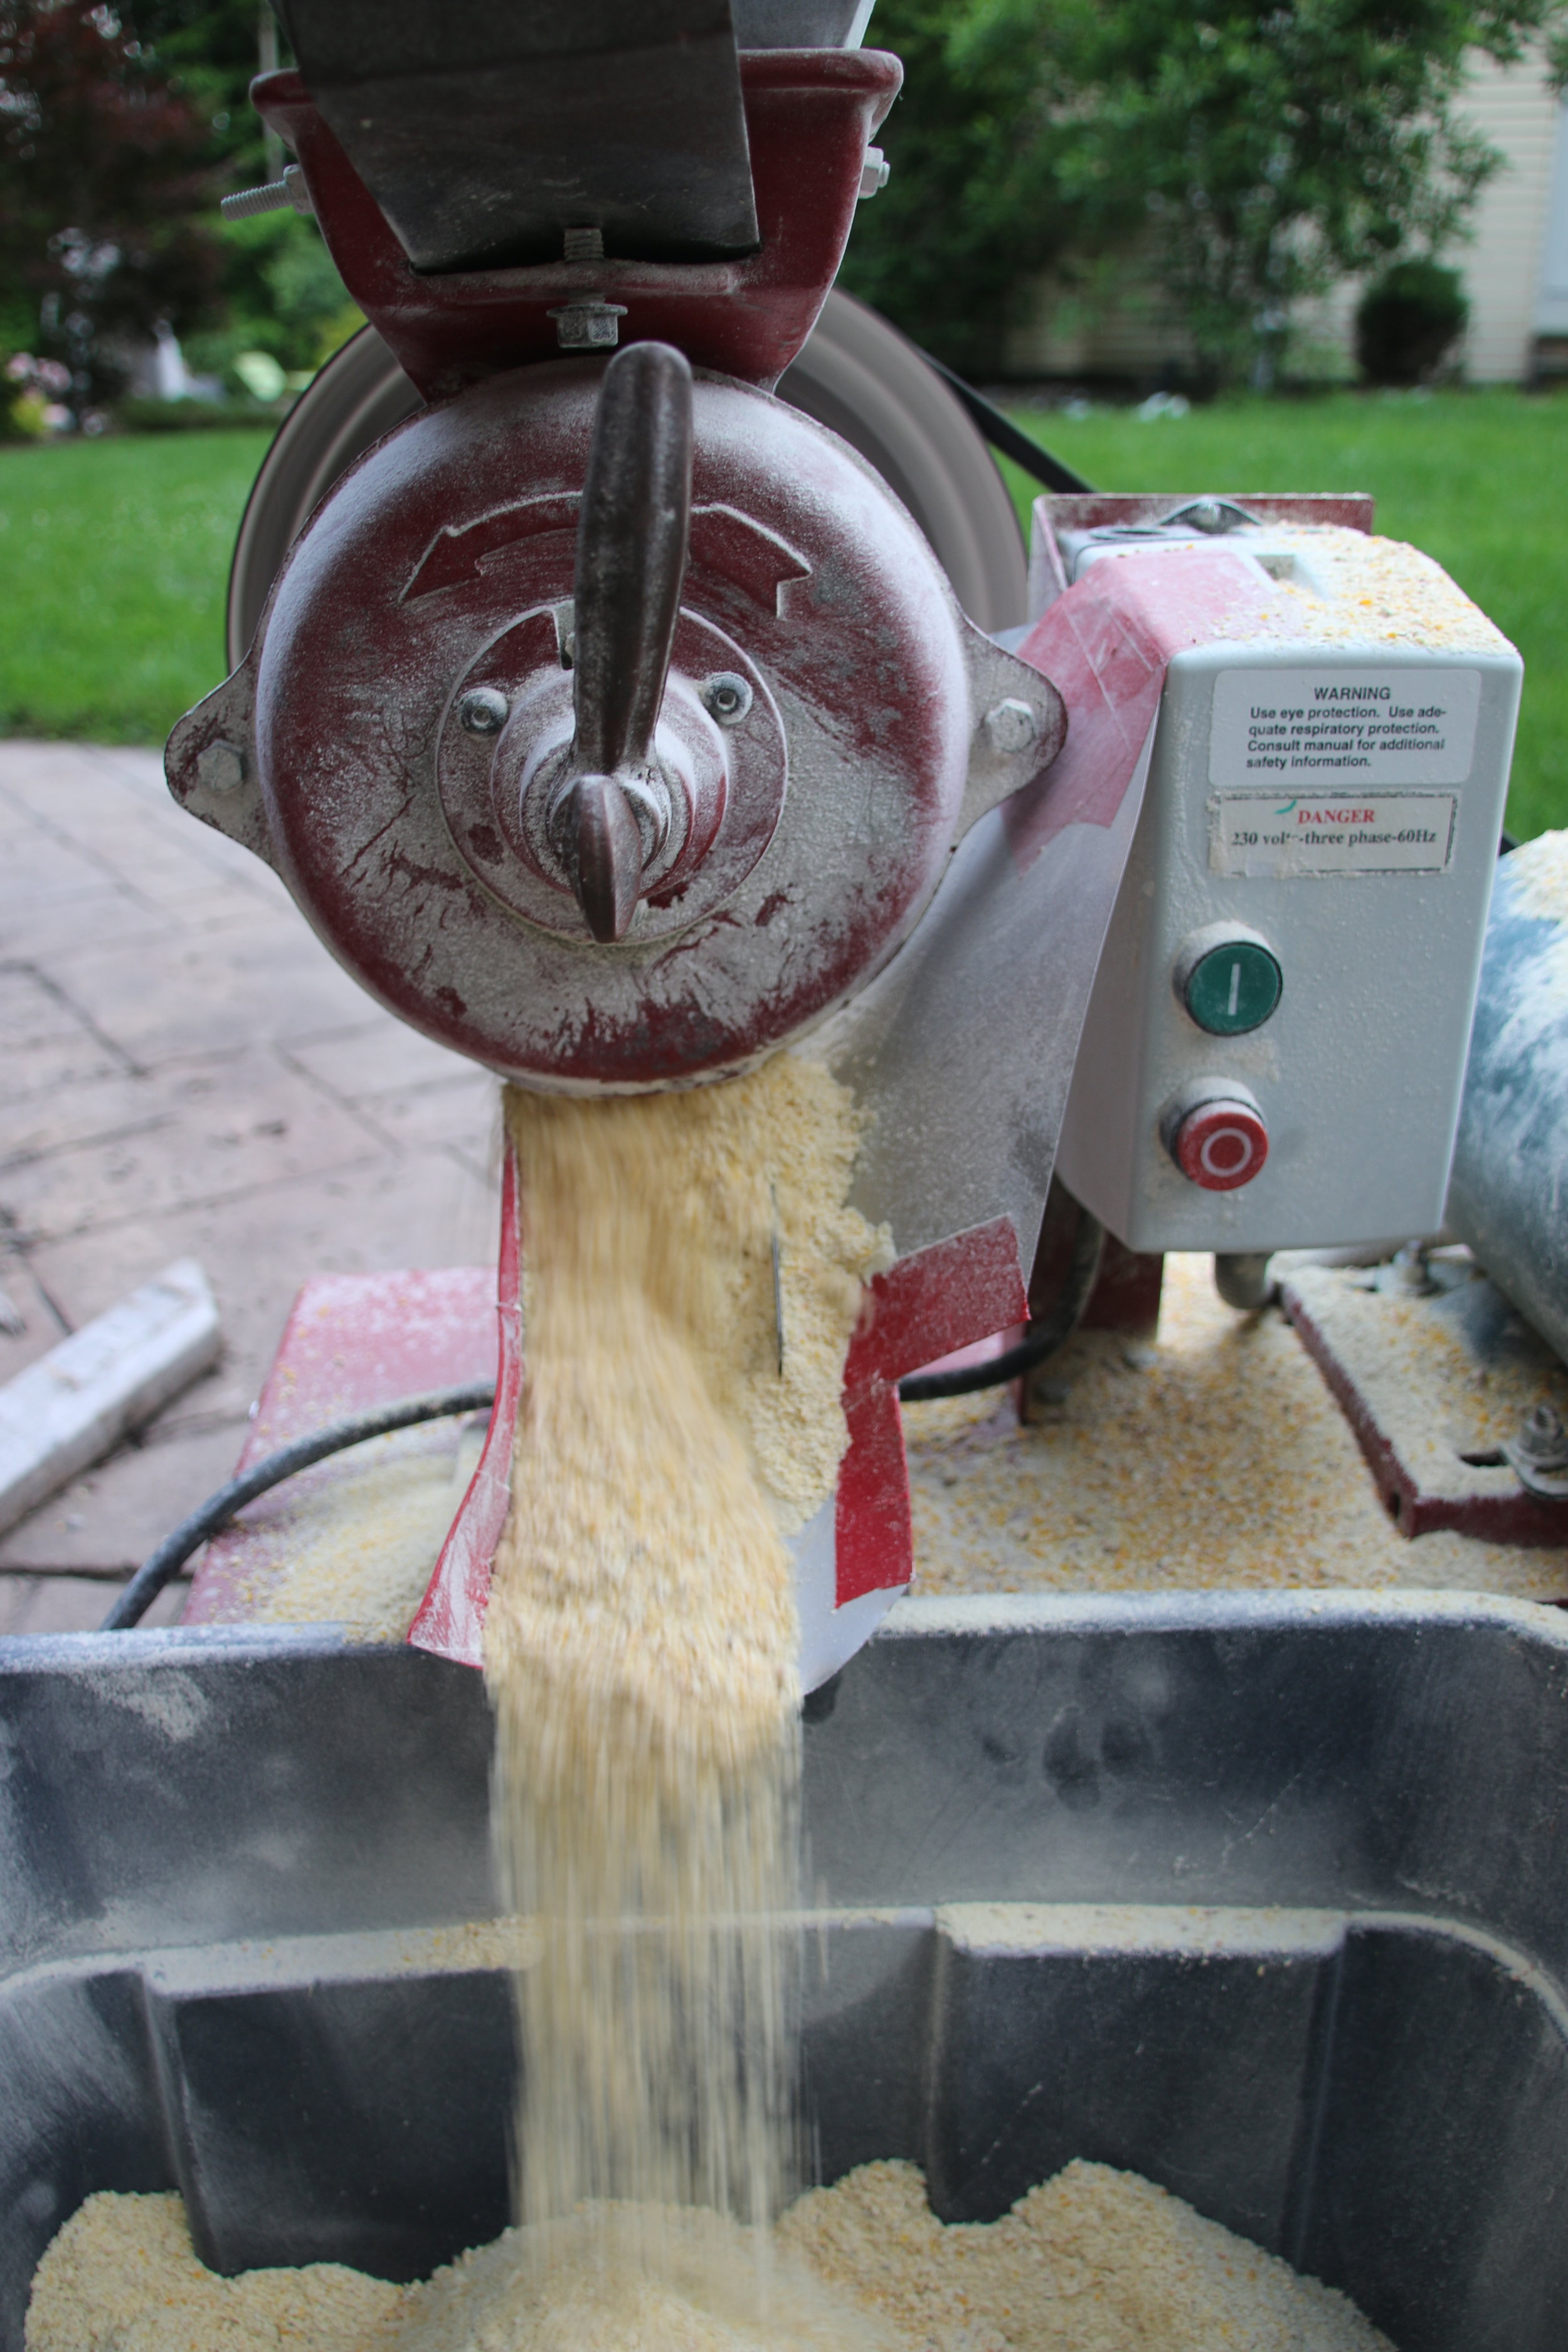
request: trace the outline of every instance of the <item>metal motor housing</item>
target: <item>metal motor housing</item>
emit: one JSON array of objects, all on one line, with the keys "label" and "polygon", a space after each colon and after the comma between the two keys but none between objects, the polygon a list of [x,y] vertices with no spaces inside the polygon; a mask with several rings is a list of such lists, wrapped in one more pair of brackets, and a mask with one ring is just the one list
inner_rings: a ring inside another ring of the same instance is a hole
[{"label": "metal motor housing", "polygon": [[[495,375],[396,427],[337,484],[289,555],[246,664],[174,732],[170,782],[182,803],[275,864],[324,941],[363,985],[411,1024],[510,1077],[567,1090],[670,1084],[733,1070],[801,1032],[864,984],[919,919],[963,825],[1047,764],[1066,723],[1054,688],[968,623],[929,543],[871,467],[828,431],[759,389],[700,369],[693,383],[690,549],[664,714],[674,729],[661,757],[723,770],[689,807],[685,843],[658,869],[630,933],[607,949],[583,924],[537,831],[518,812],[519,788],[570,701],[571,615],[580,501],[605,368],[575,358]],[[483,689],[520,714],[500,762],[476,760],[459,706]],[[745,711],[704,712],[716,679],[739,678]],[[984,722],[1005,700],[1012,732]]]}]

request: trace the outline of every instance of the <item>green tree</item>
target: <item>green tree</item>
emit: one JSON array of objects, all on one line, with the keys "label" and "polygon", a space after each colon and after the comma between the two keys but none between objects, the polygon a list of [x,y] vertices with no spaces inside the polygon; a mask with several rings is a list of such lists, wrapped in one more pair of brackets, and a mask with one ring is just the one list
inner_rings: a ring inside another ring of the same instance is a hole
[{"label": "green tree", "polygon": [[72,405],[82,415],[113,394],[122,378],[113,352],[117,338],[147,336],[160,319],[180,331],[211,309],[219,273],[217,241],[202,219],[213,198],[207,166],[208,130],[197,111],[110,6],[79,0],[0,0],[0,310],[7,339],[69,367]]},{"label": "green tree", "polygon": [[226,188],[247,186],[275,177],[281,167],[281,149],[268,138],[248,99],[249,83],[258,72],[291,57],[268,0],[121,0],[142,46],[190,101],[208,126],[210,158]]},{"label": "green tree", "polygon": [[1408,253],[1435,253],[1458,234],[1499,156],[1463,123],[1457,101],[1472,52],[1513,62],[1533,37],[1561,37],[1561,0],[881,0],[875,37],[907,58],[909,92],[886,129],[893,181],[857,229],[845,278],[954,363],[994,367],[1021,291],[1043,268],[1081,273],[1110,253],[1132,254],[1179,305],[1206,380],[1271,379],[1295,300]]},{"label": "green tree", "polygon": [[[902,58],[904,88],[880,136],[892,167],[888,187],[859,212],[840,278],[847,288],[883,311],[949,364],[984,377],[996,373],[1018,294],[1046,267],[1077,259],[1104,242],[1107,225],[1070,194],[1061,126],[1072,111],[1092,30],[1090,0],[879,0],[868,37]],[[1139,216],[1133,201],[1110,228],[1113,237]]]}]

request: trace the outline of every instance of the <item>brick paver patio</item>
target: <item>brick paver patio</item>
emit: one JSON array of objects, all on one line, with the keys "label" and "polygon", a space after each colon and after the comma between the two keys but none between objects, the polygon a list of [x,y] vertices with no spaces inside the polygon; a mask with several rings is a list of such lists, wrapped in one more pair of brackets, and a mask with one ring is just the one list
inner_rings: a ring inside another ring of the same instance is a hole
[{"label": "brick paver patio", "polygon": [[[0,1538],[0,1633],[43,1633],[96,1624],[121,1580],[169,1528],[231,1472],[250,1408],[294,1293],[308,1273],[484,1261],[494,1253],[495,1087],[471,1065],[418,1037],[368,1000],[319,944],[278,879],[248,854],[182,814],[169,798],[154,751],[0,741],[0,1280],[19,1330],[0,1334],[1,1381],[182,1255],[201,1259],[219,1301],[226,1343],[220,1364],[113,1455]],[[168,1594],[150,1623],[176,1613],[179,1595]]]}]

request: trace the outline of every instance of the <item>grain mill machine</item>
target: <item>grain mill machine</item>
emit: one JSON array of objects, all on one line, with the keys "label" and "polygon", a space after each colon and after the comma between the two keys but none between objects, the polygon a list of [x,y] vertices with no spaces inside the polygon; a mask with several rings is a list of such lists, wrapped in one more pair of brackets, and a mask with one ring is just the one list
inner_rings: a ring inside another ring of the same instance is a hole
[{"label": "grain mill machine", "polygon": [[[262,78],[255,102],[296,156],[275,195],[310,210],[370,328],[325,371],[281,434],[245,518],[230,601],[232,677],[174,730],[167,766],[176,798],[277,867],[321,940],[370,992],[420,1031],[522,1086],[591,1094],[710,1083],[806,1041],[851,1087],[869,1125],[853,1198],[894,1240],[846,1369],[850,1443],[836,1497],[798,1543],[808,1683],[843,1664],[910,1575],[897,1384],[921,1366],[1023,1327],[1054,1164],[1088,1217],[1132,1253],[1212,1248],[1237,1304],[1255,1304],[1269,1251],[1430,1232],[1440,1224],[1520,684],[1518,656],[1430,567],[1374,557],[1366,499],[1042,498],[1027,579],[1010,506],[969,412],[910,345],[831,288],[857,209],[885,174],[874,137],[900,84],[897,59],[858,46],[863,13],[828,0],[481,12],[289,5],[299,68]],[[412,1638],[475,1663],[519,1381],[515,1194],[509,1182],[502,1249],[502,1363],[494,1435]]]},{"label": "grain mill machine", "polygon": [[[918,2160],[943,2220],[988,2220],[1077,2155],[1134,2168],[1356,2300],[1404,2352],[1556,2352],[1568,2284],[1563,1707],[1568,1633],[1556,1612],[1468,1595],[1192,1593],[915,1600],[878,1630],[911,1563],[899,1400],[1026,1372],[1119,1263],[1209,1250],[1238,1309],[1265,1296],[1271,1253],[1432,1235],[1447,1212],[1517,1297],[1568,1292],[1548,1199],[1568,1091],[1534,1083],[1568,1040],[1561,919],[1510,879],[1485,938],[1520,682],[1519,657],[1430,563],[1373,540],[1366,499],[1096,496],[1045,457],[1027,557],[969,395],[833,283],[901,68],[861,44],[865,0],[529,0],[512,8],[288,0],[297,69],[264,77],[256,101],[297,158],[267,200],[310,209],[368,324],[294,407],[258,479],[230,583],[230,678],[175,728],[168,774],[182,805],[272,864],[328,948],[415,1028],[522,1086],[595,1093],[721,1082],[786,1045],[823,1055],[869,1118],[853,1199],[894,1238],[849,1349],[838,1494],[798,1541],[814,1931],[804,1993],[805,2105],[816,2178],[888,2156]],[[318,2259],[415,2278],[507,2223],[512,2011],[486,1846],[489,1721],[475,1664],[521,1375],[516,1177],[507,1175],[499,1265],[306,1294],[263,1398],[369,1405],[447,1382],[494,1402],[489,1438],[407,1646],[244,1621],[239,1532],[209,1549],[182,1627],[0,1646],[0,2352],[19,2352],[33,2265],[92,2189],[180,2189],[200,2258],[224,2273]],[[1541,1464],[1521,1506],[1513,1466],[1476,1469],[1501,1508],[1555,1509]]]}]

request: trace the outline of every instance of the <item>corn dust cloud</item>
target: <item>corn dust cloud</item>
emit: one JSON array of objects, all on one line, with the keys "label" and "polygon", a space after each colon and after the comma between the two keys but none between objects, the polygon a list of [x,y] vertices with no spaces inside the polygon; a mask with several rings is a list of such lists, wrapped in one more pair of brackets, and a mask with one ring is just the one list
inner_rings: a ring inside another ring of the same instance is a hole
[{"label": "corn dust cloud", "polygon": [[921,2173],[909,2163],[874,2163],[801,2199],[779,2227],[766,2296],[757,2296],[755,2251],[740,2224],[692,2209],[666,2216],[665,2260],[658,2275],[605,2269],[597,2258],[597,2215],[510,2232],[410,2288],[398,2288],[331,2265],[216,2278],[195,2259],[177,2196],[91,2198],[58,2235],[36,2276],[26,2352],[836,2352],[847,2341],[863,2352],[1390,2352],[1385,2338],[1346,2301],[1137,2176],[1076,2161],[993,2224],[942,2226],[929,2210]]},{"label": "corn dust cloud", "polygon": [[[798,1901],[798,1634],[787,1537],[830,1494],[847,1436],[839,1400],[843,1360],[879,1238],[845,1207],[857,1139],[850,1099],[824,1071],[782,1055],[748,1079],[683,1094],[595,1101],[510,1094],[506,1112],[521,1171],[525,1268],[526,1386],[515,1451],[512,1512],[498,1557],[485,1631],[486,1675],[499,1722],[494,1831],[505,1900],[538,1923],[542,1953],[518,1979],[524,2071],[519,2137],[521,2213],[528,2223],[559,2222],[590,2204],[604,2269],[629,2278],[663,2274],[672,2256],[668,2209],[695,2205],[749,2226],[770,2222],[792,2184],[794,1940],[783,1923]],[[775,1236],[784,1311],[775,1307]]]}]

